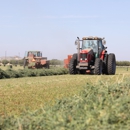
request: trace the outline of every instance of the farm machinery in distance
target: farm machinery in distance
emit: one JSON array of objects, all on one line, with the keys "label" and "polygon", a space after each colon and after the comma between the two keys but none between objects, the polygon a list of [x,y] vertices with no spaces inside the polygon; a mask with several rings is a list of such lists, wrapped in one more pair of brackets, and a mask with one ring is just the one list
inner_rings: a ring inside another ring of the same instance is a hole
[{"label": "farm machinery in distance", "polygon": [[[76,42],[75,40],[75,45],[77,45],[77,53],[76,53],[72,55],[68,55],[68,58],[66,59],[64,59],[64,67],[69,69],[69,73],[72,74],[85,74],[87,73],[99,75],[101,74],[114,75],[116,72],[116,58],[114,53],[112,53],[108,54],[106,49],[108,48],[104,46],[106,44],[106,40],[105,42],[104,38],[90,36],[88,37],[83,37],[81,41],[78,36]],[[82,42],[82,45],[80,45],[80,42]]]},{"label": "farm machinery in distance", "polygon": [[23,67],[25,68],[26,66],[31,69],[35,68],[39,69],[37,68],[45,68],[49,69],[49,60],[47,60],[47,57],[42,57],[42,52],[40,51],[27,51],[26,53],[25,51],[24,63]]}]

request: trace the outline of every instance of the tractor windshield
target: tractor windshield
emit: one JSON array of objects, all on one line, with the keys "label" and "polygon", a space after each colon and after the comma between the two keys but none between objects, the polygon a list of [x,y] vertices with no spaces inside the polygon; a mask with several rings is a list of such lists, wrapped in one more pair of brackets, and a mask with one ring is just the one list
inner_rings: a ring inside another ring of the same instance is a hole
[{"label": "tractor windshield", "polygon": [[98,52],[98,40],[83,40],[82,43],[82,50],[87,49],[93,49],[94,52]]},{"label": "tractor windshield", "polygon": [[39,57],[41,57],[40,52],[33,52],[34,56]]},{"label": "tractor windshield", "polygon": [[42,57],[42,53],[38,51],[29,51],[25,53],[25,57],[32,55],[34,55],[36,57]]}]

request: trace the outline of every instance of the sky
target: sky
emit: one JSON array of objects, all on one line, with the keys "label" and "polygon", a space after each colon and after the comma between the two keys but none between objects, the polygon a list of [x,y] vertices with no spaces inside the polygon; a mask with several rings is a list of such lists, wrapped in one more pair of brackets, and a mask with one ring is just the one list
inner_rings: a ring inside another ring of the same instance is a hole
[{"label": "sky", "polygon": [[116,60],[121,61],[130,61],[130,0],[0,0],[0,57],[5,56],[16,56],[24,57],[25,51],[33,50],[37,50],[42,51],[44,57],[46,57],[50,60],[51,59],[57,59],[62,60],[68,57],[66,56],[77,52],[77,48],[74,43],[78,35],[80,39],[85,36],[92,36],[105,37],[107,49],[108,53],[115,53],[116,57]]}]

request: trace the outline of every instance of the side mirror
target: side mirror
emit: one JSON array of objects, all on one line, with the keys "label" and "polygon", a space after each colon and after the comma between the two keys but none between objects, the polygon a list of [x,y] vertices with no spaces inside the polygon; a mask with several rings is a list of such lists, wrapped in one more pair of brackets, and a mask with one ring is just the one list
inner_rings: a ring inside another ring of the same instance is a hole
[{"label": "side mirror", "polygon": [[104,40],[102,42],[104,46],[106,44],[106,40]]},{"label": "side mirror", "polygon": [[75,41],[75,45],[78,45],[80,42],[78,39]]}]

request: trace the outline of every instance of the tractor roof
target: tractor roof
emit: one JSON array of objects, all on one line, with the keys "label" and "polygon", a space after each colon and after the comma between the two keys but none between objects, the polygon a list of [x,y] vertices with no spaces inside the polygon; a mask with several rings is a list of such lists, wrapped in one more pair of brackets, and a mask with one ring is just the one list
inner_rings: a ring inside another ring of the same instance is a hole
[{"label": "tractor roof", "polygon": [[26,51],[29,52],[42,52],[40,51]]},{"label": "tractor roof", "polygon": [[82,40],[102,40],[106,38],[102,38],[95,36],[90,36],[86,37],[83,37]]}]

